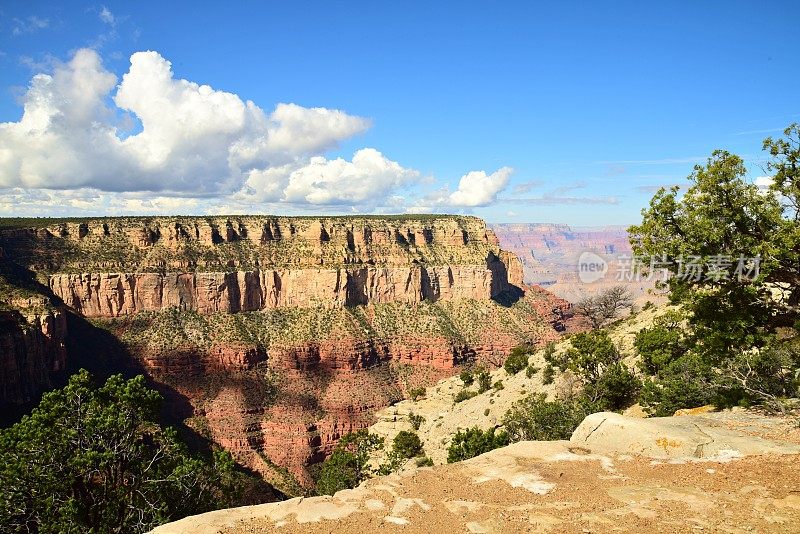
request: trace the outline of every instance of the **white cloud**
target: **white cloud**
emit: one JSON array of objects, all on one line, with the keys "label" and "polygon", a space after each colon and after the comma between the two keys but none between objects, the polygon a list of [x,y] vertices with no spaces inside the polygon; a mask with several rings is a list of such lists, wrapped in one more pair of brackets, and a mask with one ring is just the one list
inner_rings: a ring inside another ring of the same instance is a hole
[{"label": "white cloud", "polygon": [[458,189],[449,195],[449,204],[456,206],[471,207],[484,206],[495,201],[498,193],[506,187],[510,176],[513,171],[510,167],[502,167],[493,173],[487,175],[485,171],[473,171],[462,176],[459,182]]},{"label": "white cloud", "polygon": [[307,165],[295,170],[289,175],[288,184],[284,192],[284,200],[291,202],[304,202],[317,205],[372,202],[383,198],[396,189],[417,179],[420,175],[417,171],[406,169],[395,162],[388,159],[375,149],[365,148],[356,152],[350,162],[340,158],[329,160],[323,157],[313,157]]},{"label": "white cloud", "polygon": [[[47,72],[34,75],[23,99],[24,113],[19,121],[0,123],[0,214],[60,215],[91,212],[96,214],[249,212],[275,209],[287,212],[328,205],[337,210],[377,211],[434,210],[490,205],[507,185],[511,169],[505,166],[491,174],[476,170],[462,176],[456,191],[441,188],[420,200],[409,187],[436,182],[392,160],[373,147],[356,150],[351,159],[325,157],[327,152],[369,129],[372,121],[339,110],[280,102],[270,113],[237,95],[173,76],[171,63],[153,50],[132,54],[129,70],[120,78],[104,68],[99,54],[93,49],[79,49],[67,64],[54,60]],[[112,26],[119,20],[104,7],[99,17]]]},{"label": "white cloud", "polygon": [[112,26],[112,27],[116,25],[116,19],[114,15],[106,6],[102,6],[99,15],[98,15],[101,21]]},{"label": "white cloud", "polygon": [[[91,188],[107,191],[191,191],[196,194],[222,194],[238,191],[253,170],[269,171],[273,166],[301,162],[305,158],[336,147],[338,143],[367,129],[370,121],[335,110],[281,104],[269,115],[251,101],[243,101],[237,95],[174,77],[169,62],[155,52],[137,52],[131,58],[131,66],[114,93],[117,77],[104,68],[96,50],[80,49],[69,62],[56,64],[52,73],[35,75],[24,98],[24,112],[21,121],[0,124],[0,187]],[[119,128],[134,115],[142,123],[141,131],[125,138]],[[109,95],[115,105],[109,107]]]},{"label": "white cloud", "polygon": [[34,16],[30,16],[24,19],[14,18],[13,23],[12,34],[18,36],[20,35],[34,33],[49,26],[49,19]]},{"label": "white cloud", "polygon": [[754,184],[760,189],[768,189],[774,182],[773,177],[767,176],[760,176],[755,179]]},{"label": "white cloud", "polygon": [[13,188],[0,190],[0,216],[68,216],[82,213],[89,214],[118,215],[160,215],[179,214],[190,215],[210,212],[210,200],[206,199],[169,196],[147,193],[110,193],[91,188],[81,188],[70,190],[36,189]]}]

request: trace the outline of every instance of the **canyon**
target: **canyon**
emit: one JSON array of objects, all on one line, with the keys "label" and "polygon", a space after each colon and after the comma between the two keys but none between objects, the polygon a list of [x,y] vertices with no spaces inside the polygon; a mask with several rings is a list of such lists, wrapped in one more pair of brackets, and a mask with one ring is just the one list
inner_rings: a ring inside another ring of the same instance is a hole
[{"label": "canyon", "polygon": [[[615,285],[623,285],[631,292],[640,304],[650,300],[656,302],[664,299],[654,291],[655,285],[653,280],[635,276],[631,270],[632,251],[626,226],[573,227],[565,224],[533,223],[490,224],[490,229],[496,234],[502,247],[513,253],[520,259],[523,269],[525,283],[538,285],[564,299],[575,302],[584,297]],[[607,263],[608,269],[604,276],[596,281],[582,282],[577,274],[580,255],[587,252],[597,256]]]},{"label": "canyon", "polygon": [[408,397],[410,391],[457,373],[460,365],[477,362],[495,365],[518,343],[545,344],[575,326],[569,303],[538,287],[525,285],[520,259],[501,247],[495,233],[478,218],[449,216],[281,217],[168,217],[67,220],[28,220],[6,224],[0,231],[2,284],[0,404],[17,407],[35,399],[75,366],[94,366],[105,372],[145,372],[164,395],[170,415],[199,438],[219,444],[232,452],[241,464],[257,472],[285,493],[296,493],[312,483],[313,470],[344,434],[373,424],[375,411]]}]

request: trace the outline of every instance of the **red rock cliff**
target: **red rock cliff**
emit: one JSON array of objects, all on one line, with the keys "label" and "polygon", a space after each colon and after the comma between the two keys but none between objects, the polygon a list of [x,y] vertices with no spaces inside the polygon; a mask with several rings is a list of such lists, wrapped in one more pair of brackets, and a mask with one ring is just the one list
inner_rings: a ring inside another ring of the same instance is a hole
[{"label": "red rock cliff", "polygon": [[303,484],[311,483],[307,466],[323,459],[343,434],[371,425],[373,412],[404,397],[409,389],[457,372],[457,365],[478,360],[496,363],[517,343],[553,341],[570,320],[569,304],[543,291],[523,288],[522,267],[516,256],[500,249],[496,237],[479,218],[438,216],[398,218],[282,218],[270,217],[103,219],[0,232],[0,244],[25,266],[46,277],[51,292],[73,312],[99,320],[155,378],[175,390],[176,404],[188,398],[192,412],[186,423],[235,453],[239,460],[269,477],[276,473],[270,463],[285,467]]}]

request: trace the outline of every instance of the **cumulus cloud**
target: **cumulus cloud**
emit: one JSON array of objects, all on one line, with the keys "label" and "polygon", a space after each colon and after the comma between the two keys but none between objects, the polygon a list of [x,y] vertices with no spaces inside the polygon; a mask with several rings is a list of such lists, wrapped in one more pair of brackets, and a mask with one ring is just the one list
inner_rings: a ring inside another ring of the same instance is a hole
[{"label": "cumulus cloud", "polygon": [[[440,189],[422,201],[406,189],[427,181],[418,171],[405,167],[373,148],[357,149],[350,159],[325,156],[328,152],[370,128],[371,120],[334,109],[279,103],[269,112],[235,94],[174,76],[171,63],[154,50],[132,54],[129,69],[120,77],[105,69],[98,51],[80,48],[67,63],[54,60],[51,67],[33,77],[23,99],[23,113],[20,121],[0,123],[0,214],[58,215],[83,211],[118,214],[180,212],[208,213],[223,210],[250,211],[271,207],[302,210],[320,206],[358,210],[397,210],[467,208],[489,205],[506,186],[512,170],[506,166],[494,172],[472,171],[462,176],[455,191]],[[105,7],[98,16],[112,27],[119,20]]]},{"label": "cumulus cloud", "polygon": [[394,161],[388,159],[375,149],[365,148],[356,152],[350,162],[340,158],[329,160],[323,157],[315,157],[305,166],[295,170],[289,175],[288,184],[284,193],[284,200],[291,202],[306,202],[312,204],[332,204],[372,202],[379,198],[383,198],[392,191],[417,179],[420,175],[417,171],[406,169]]},{"label": "cumulus cloud", "polygon": [[[132,54],[130,68],[117,86],[117,76],[105,69],[96,50],[80,49],[68,63],[57,64],[51,74],[35,75],[24,98],[24,112],[20,121],[0,124],[0,187],[13,187],[62,189],[88,187],[104,191],[192,191],[198,194],[222,194],[237,191],[254,169],[264,171],[293,162],[302,167],[303,159],[336,147],[340,142],[368,129],[370,120],[327,108],[306,108],[292,104],[280,104],[268,115],[252,101],[243,101],[237,95],[174,77],[170,62],[153,51]],[[133,118],[141,123],[141,130],[128,136],[120,128]]]},{"label": "cumulus cloud", "polygon": [[498,193],[506,187],[510,176],[513,171],[510,167],[503,167],[492,173],[487,175],[486,171],[473,171],[462,176],[459,182],[458,189],[449,195],[449,203],[454,206],[471,207],[484,206],[495,201]]},{"label": "cumulus cloud", "polygon": [[760,189],[767,189],[773,185],[774,181],[773,177],[769,176],[759,176],[754,180],[754,184]]}]

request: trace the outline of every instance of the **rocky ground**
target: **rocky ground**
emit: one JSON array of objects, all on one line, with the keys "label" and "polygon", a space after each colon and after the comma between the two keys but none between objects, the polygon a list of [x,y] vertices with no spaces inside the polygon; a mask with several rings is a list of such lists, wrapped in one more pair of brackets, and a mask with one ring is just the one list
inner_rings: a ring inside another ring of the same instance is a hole
[{"label": "rocky ground", "polygon": [[[262,532],[425,532],[796,532],[800,514],[800,473],[795,466],[800,457],[800,430],[791,418],[769,418],[745,411],[643,420],[611,414],[595,414],[587,418],[569,441],[518,443],[457,464],[410,469],[399,474],[374,479],[353,490],[345,490],[332,497],[317,497],[207,513],[160,527],[154,533],[217,533],[236,534]],[[783,441],[765,439],[779,434]]]},{"label": "rocky ground", "polygon": [[[542,348],[529,357],[529,365],[540,370],[529,377],[524,370],[511,376],[502,367],[491,372],[491,384],[502,383],[502,389],[492,388],[469,399],[456,403],[455,396],[466,387],[458,376],[449,377],[426,389],[425,396],[417,400],[404,400],[377,412],[375,416],[378,421],[369,428],[370,432],[382,436],[389,445],[395,435],[402,430],[415,430],[422,441],[427,455],[437,464],[445,463],[450,440],[457,430],[477,426],[484,430],[499,426],[505,414],[515,402],[533,393],[544,393],[552,396],[572,387],[569,375],[558,376],[552,384],[544,385],[542,378],[542,370],[545,365]],[[665,312],[666,307],[645,310],[618,322],[609,330],[613,341],[629,363],[633,364],[634,352],[633,343],[636,332],[647,326],[651,326],[655,317]],[[424,417],[418,430],[412,429],[411,414]],[[556,351],[565,351],[569,346],[569,340],[557,342]],[[465,388],[477,393],[477,383]]]}]

